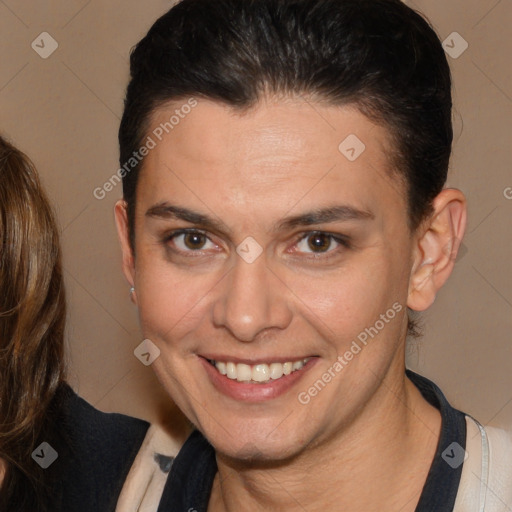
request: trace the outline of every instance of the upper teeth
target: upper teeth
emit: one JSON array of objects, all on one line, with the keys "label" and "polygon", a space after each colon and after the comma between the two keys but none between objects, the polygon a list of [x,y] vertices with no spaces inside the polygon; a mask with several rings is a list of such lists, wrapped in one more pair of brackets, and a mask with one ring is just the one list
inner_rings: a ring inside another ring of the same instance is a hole
[{"label": "upper teeth", "polygon": [[302,368],[310,358],[303,359],[292,362],[250,365],[239,363],[215,361],[210,361],[222,375],[226,375],[228,378],[242,382],[247,382],[252,381],[260,383],[265,383],[273,379],[279,379],[284,375],[288,375],[293,372]]}]

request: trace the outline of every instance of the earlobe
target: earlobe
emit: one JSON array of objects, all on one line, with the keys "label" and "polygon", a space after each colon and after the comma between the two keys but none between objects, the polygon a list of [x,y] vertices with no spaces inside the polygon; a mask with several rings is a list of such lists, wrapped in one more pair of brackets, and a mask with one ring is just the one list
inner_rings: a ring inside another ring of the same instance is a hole
[{"label": "earlobe", "polygon": [[409,284],[408,307],[416,311],[422,311],[428,308],[434,301],[437,293],[451,274],[464,232],[466,223],[466,201],[462,192],[455,189],[444,189],[435,199],[433,203],[434,212],[428,220],[421,227],[421,235],[417,240]]},{"label": "earlobe", "polygon": [[[122,269],[126,279],[133,289],[135,281],[135,269],[134,258],[129,236],[129,227],[126,203],[123,199],[116,202],[114,211],[118,237],[121,246],[122,254]],[[132,302],[136,303],[136,297],[134,292],[130,293]]]},{"label": "earlobe", "polygon": [[433,264],[426,264],[420,266],[413,275],[410,282],[408,301],[407,306],[416,311],[422,311],[428,309],[434,301],[436,296],[437,290],[434,285],[434,276],[435,268]]},{"label": "earlobe", "polygon": [[137,305],[137,300],[135,288],[136,287],[132,286],[130,288],[130,300],[131,300],[133,304]]}]

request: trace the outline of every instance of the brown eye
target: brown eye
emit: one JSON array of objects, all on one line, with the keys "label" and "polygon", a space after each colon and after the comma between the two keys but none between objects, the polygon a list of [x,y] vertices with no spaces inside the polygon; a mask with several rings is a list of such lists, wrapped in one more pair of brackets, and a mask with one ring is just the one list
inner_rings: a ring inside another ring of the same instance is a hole
[{"label": "brown eye", "polygon": [[315,233],[307,237],[307,243],[309,248],[314,252],[326,252],[330,248],[332,241],[332,237],[326,234],[320,233]]},{"label": "brown eye", "polygon": [[349,242],[341,235],[335,235],[323,232],[311,232],[303,235],[301,239],[296,244],[296,252],[312,255],[313,254],[319,256],[325,254],[325,257],[336,254],[343,248],[349,248]]},{"label": "brown eye", "polygon": [[203,248],[207,240],[206,236],[200,233],[186,233],[182,235],[184,237],[183,241],[185,245],[188,249],[194,250],[198,250]]},{"label": "brown eye", "polygon": [[185,231],[181,230],[174,233],[170,236],[166,238],[165,243],[169,244],[182,253],[189,253],[198,252],[204,250],[216,249],[217,247],[205,233],[195,230]]}]

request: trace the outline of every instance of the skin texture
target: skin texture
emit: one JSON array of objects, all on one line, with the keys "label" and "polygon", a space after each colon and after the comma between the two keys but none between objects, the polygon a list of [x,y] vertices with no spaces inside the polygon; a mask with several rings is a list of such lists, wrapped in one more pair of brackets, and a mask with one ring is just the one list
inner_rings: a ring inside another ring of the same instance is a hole
[{"label": "skin texture", "polygon": [[[123,270],[135,293],[143,334],[157,345],[162,353],[152,366],[163,386],[190,420],[204,433],[216,449],[219,468],[208,510],[334,510],[366,511],[371,510],[414,510],[435,452],[441,424],[439,413],[427,403],[403,373],[407,321],[406,306],[418,311],[428,308],[452,270],[458,245],[465,229],[465,198],[458,190],[446,189],[434,200],[435,214],[413,233],[408,229],[405,188],[388,163],[389,137],[385,128],[375,125],[351,106],[335,107],[293,98],[266,98],[244,114],[222,104],[203,100],[147,155],[138,185],[135,228],[135,258],[129,245],[124,201],[116,204],[116,220],[123,252]],[[211,384],[200,355],[222,355],[221,360],[284,361],[314,356],[314,363],[291,389],[276,398],[252,404],[223,395]],[[365,328],[369,328],[396,303],[403,308],[306,406],[296,399],[327,371]],[[207,230],[201,250],[191,249],[184,236],[166,240],[177,228],[206,228],[201,224],[146,214],[153,206],[165,203],[192,210],[216,220],[218,227]],[[343,205],[367,213],[362,217],[279,229],[282,220],[323,208]],[[337,148],[349,134],[355,134],[367,147],[355,161],[349,161]],[[246,263],[235,250],[248,235],[254,238],[264,251],[253,263]],[[311,233],[322,232],[348,239],[348,247],[326,237],[320,253],[308,243]],[[179,102],[155,112],[150,130],[169,119]]]}]

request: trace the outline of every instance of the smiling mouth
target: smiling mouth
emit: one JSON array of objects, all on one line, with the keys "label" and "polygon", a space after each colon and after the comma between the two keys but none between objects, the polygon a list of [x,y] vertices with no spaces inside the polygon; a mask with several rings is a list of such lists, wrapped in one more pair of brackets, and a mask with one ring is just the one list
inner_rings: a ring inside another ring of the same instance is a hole
[{"label": "smiling mouth", "polygon": [[277,380],[299,370],[300,371],[311,358],[308,358],[282,363],[277,362],[268,364],[260,364],[250,365],[242,363],[226,362],[212,360],[208,359],[208,361],[220,374],[225,376],[230,379],[245,383],[266,384],[273,380]]}]

